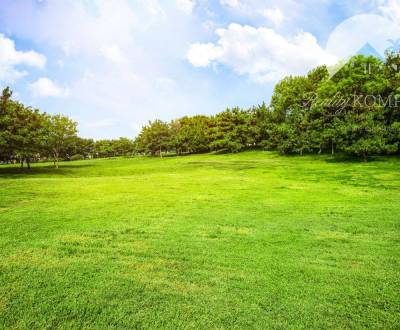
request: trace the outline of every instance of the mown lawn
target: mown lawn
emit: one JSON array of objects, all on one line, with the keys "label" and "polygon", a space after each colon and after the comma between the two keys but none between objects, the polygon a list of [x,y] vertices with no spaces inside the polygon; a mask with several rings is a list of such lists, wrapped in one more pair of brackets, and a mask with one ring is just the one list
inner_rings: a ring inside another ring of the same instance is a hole
[{"label": "mown lawn", "polygon": [[234,155],[205,155],[158,159],[141,158],[85,161],[65,163],[57,170],[48,165],[36,165],[30,171],[0,166],[0,329],[67,328],[109,329],[142,328],[196,329],[249,328],[400,329],[400,159],[380,158],[372,162],[337,162],[325,157],[281,157],[273,153],[248,152]]}]

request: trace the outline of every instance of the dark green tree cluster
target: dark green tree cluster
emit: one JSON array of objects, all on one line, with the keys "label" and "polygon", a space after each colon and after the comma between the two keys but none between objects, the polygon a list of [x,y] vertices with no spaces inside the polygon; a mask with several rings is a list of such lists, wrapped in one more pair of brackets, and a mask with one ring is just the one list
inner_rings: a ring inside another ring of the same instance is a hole
[{"label": "dark green tree cluster", "polygon": [[26,107],[21,103],[11,99],[12,95],[11,91],[8,87],[4,89],[0,98],[0,160],[9,162],[17,161],[23,166],[25,162],[29,168],[31,162],[40,160],[44,158],[52,158],[56,167],[58,167],[59,160],[67,156],[71,150],[73,142],[76,137],[77,131],[77,124],[67,117],[60,115],[51,115],[39,112],[39,110]]},{"label": "dark green tree cluster", "polygon": [[126,138],[121,138],[117,140],[103,140],[95,141],[91,139],[84,139],[77,136],[77,123],[65,116],[61,115],[50,115],[46,113],[41,113],[39,110],[24,106],[23,104],[12,99],[12,91],[7,87],[3,91],[0,97],[0,161],[5,162],[19,162],[23,168],[25,162],[29,168],[32,162],[52,160],[57,168],[60,160],[68,160],[103,157],[109,157],[131,155],[135,153],[135,146],[133,141]]},{"label": "dark green tree cluster", "polygon": [[339,153],[355,155],[366,159],[370,155],[399,153],[400,141],[400,54],[388,54],[385,62],[373,57],[355,56],[341,67],[334,75],[330,74],[327,67],[323,66],[315,68],[305,76],[287,77],[277,84],[272,97],[270,107],[264,104],[245,110],[237,108],[229,109],[214,116],[203,116],[185,117],[168,123],[158,120],[151,122],[143,128],[136,140],[136,150],[142,154],[159,155],[169,152],[180,154],[185,153],[196,153],[212,151],[236,152],[250,148],[261,148],[269,150],[276,150],[283,154],[326,153]]},{"label": "dark green tree cluster", "polygon": [[77,138],[74,145],[74,154],[71,158],[74,160],[83,159],[100,158],[104,158],[124,156],[131,156],[135,154],[135,146],[134,141],[127,138],[122,138],[114,140],[99,140],[95,141],[92,139]]}]

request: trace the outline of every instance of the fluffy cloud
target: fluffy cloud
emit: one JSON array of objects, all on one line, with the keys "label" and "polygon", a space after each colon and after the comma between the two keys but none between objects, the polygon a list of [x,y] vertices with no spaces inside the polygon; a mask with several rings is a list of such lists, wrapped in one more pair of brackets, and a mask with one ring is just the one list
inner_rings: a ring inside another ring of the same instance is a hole
[{"label": "fluffy cloud", "polygon": [[194,66],[197,67],[206,67],[210,65],[213,61],[217,61],[223,54],[223,48],[219,47],[212,43],[196,43],[190,46],[187,56],[188,61]]},{"label": "fluffy cloud", "polygon": [[51,80],[47,78],[43,77],[41,78],[40,78],[35,82],[29,85],[29,87],[32,93],[35,97],[64,97],[68,96],[69,92],[68,89],[59,86]]},{"label": "fluffy cloud", "polygon": [[325,64],[333,64],[338,60],[333,56],[329,55],[326,51],[319,46],[317,40],[312,34],[304,32],[300,32],[291,39],[287,39],[273,30],[268,28],[256,28],[249,26],[244,26],[237,24],[232,24],[226,29],[218,29],[216,32],[219,38],[217,44],[210,43],[204,44],[193,44],[188,51],[187,58],[191,64],[197,67],[205,67],[214,63],[218,63],[227,66],[231,68],[240,75],[248,75],[256,81],[261,83],[275,81],[289,74],[303,74],[308,70],[318,65]]},{"label": "fluffy cloud", "polygon": [[46,61],[46,57],[34,51],[20,51],[16,50],[14,41],[6,37],[2,34],[0,34],[0,81],[7,82],[13,82],[19,78],[27,75],[27,72],[16,68],[19,66],[27,66],[39,68],[44,68]]}]

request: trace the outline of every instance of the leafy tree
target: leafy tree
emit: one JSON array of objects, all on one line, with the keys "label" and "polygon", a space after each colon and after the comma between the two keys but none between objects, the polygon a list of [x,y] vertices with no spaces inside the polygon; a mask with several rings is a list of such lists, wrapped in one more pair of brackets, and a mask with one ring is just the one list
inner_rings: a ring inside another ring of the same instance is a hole
[{"label": "leafy tree", "polygon": [[175,149],[177,154],[186,153],[199,153],[204,152],[209,150],[209,143],[210,139],[209,134],[209,128],[210,120],[206,116],[202,116],[198,116],[190,117],[185,117],[171,122],[170,126],[171,130],[171,137],[170,144],[172,149]]},{"label": "leafy tree", "polygon": [[141,132],[135,142],[137,147],[137,150],[146,154],[150,154],[153,156],[158,154],[161,158],[163,151],[168,151],[171,144],[171,134],[170,128],[168,124],[160,120],[156,120],[148,123],[148,125],[144,126]]},{"label": "leafy tree", "polygon": [[251,113],[248,111],[244,111],[238,108],[230,109],[218,114],[213,118],[214,122],[214,126],[211,130],[211,137],[212,141],[209,147],[213,150],[220,151],[237,152],[241,150],[255,145],[255,141],[252,128]]},{"label": "leafy tree", "polygon": [[60,159],[69,155],[74,146],[74,141],[76,141],[77,133],[77,123],[65,116],[58,114],[59,115],[47,116],[46,125],[46,129],[45,144],[48,150],[53,158],[55,167],[58,168]]},{"label": "leafy tree", "polygon": [[29,108],[25,108],[22,104],[15,103],[15,115],[12,130],[11,144],[13,147],[14,156],[19,158],[22,168],[25,160],[29,169],[31,161],[40,157],[40,154],[44,146],[43,141],[43,137],[45,136],[44,123],[44,115],[40,114],[38,110],[33,110]]},{"label": "leafy tree", "polygon": [[11,144],[11,133],[10,131],[12,126],[13,120],[13,110],[15,103],[11,100],[12,92],[8,86],[2,92],[0,99],[0,158],[8,161],[11,157],[13,148]]},{"label": "leafy tree", "polygon": [[[385,72],[385,65],[378,59],[373,57],[355,56],[339,70],[331,80],[323,83],[319,90],[318,100],[320,104],[316,107],[322,108],[322,115],[324,120],[323,129],[323,136],[326,146],[329,142],[333,153],[335,148],[341,151],[358,155],[366,159],[369,154],[378,154],[392,152],[396,149],[396,144],[390,141],[385,121],[388,112],[393,110],[389,107],[385,107],[385,103],[390,94],[390,82]],[[340,95],[340,101],[332,102],[336,95]]]},{"label": "leafy tree", "polygon": [[127,138],[122,137],[117,140],[114,140],[112,144],[114,151],[117,156],[126,156],[131,155],[133,154],[135,150],[135,146],[133,141]]},{"label": "leafy tree", "polygon": [[[93,139],[86,139],[78,137],[76,137],[73,143],[73,151],[74,155],[79,155],[83,157],[84,158],[89,158],[89,159],[94,157],[94,143]],[[78,158],[80,157],[76,157],[74,158]]]}]

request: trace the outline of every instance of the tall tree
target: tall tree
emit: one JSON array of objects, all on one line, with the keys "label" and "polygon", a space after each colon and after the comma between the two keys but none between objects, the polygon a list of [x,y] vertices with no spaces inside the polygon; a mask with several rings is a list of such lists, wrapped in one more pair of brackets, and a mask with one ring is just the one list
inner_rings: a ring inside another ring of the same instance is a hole
[{"label": "tall tree", "polygon": [[59,115],[47,116],[46,125],[46,130],[45,143],[50,153],[53,158],[55,167],[58,168],[59,166],[59,160],[63,157],[68,156],[68,153],[73,150],[74,142],[77,136],[77,123],[65,116],[58,114]]},{"label": "tall tree", "polygon": [[141,132],[135,142],[137,146],[138,151],[148,154],[154,155],[158,155],[162,158],[163,151],[167,151],[171,144],[171,133],[170,126],[166,123],[160,120],[156,120],[147,124],[149,125],[144,126]]},{"label": "tall tree", "polygon": [[11,134],[10,130],[13,121],[12,116],[13,107],[14,105],[11,99],[12,95],[12,92],[8,86],[2,92],[0,99],[0,158],[3,159],[9,160],[12,152],[11,139]]}]

